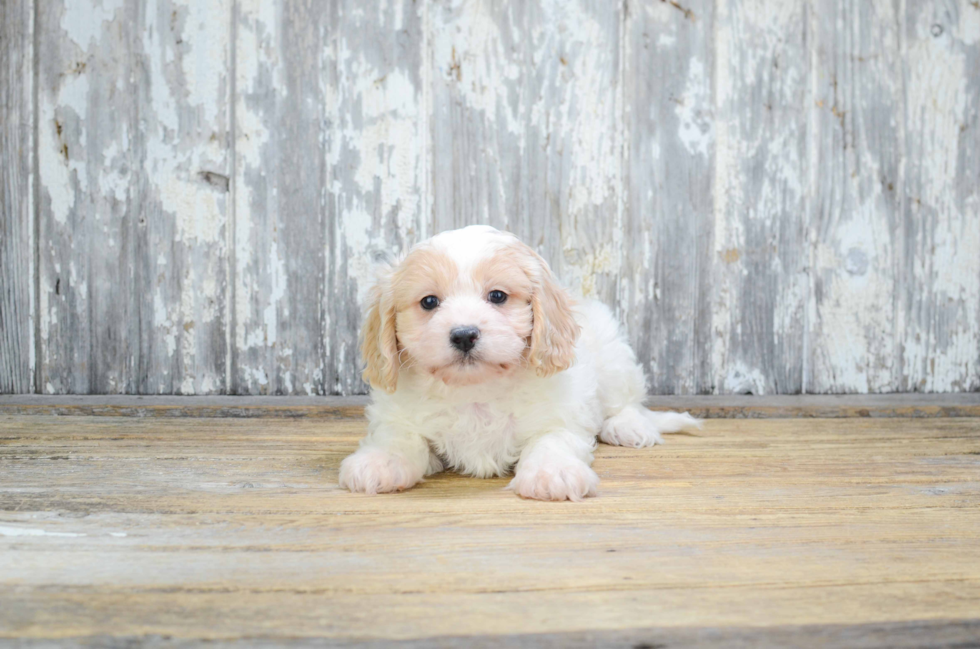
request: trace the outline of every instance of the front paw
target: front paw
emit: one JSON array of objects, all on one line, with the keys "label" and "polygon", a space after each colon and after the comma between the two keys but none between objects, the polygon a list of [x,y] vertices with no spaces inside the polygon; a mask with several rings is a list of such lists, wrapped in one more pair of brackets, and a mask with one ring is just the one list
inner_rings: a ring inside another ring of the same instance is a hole
[{"label": "front paw", "polygon": [[422,479],[422,473],[403,457],[378,448],[362,448],[345,459],[340,466],[339,485],[353,492],[372,494],[402,491],[412,487]]},{"label": "front paw", "polygon": [[550,501],[580,501],[587,497],[595,496],[599,480],[597,474],[583,461],[575,460],[570,462],[558,463],[545,462],[533,467],[518,467],[515,476],[507,488],[514,490],[518,496],[523,498]]}]

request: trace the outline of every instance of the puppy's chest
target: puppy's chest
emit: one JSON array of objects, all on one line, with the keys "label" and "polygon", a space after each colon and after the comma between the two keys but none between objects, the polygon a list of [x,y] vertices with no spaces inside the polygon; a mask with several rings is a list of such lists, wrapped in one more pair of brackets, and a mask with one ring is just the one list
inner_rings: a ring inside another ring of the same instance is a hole
[{"label": "puppy's chest", "polygon": [[459,472],[483,477],[506,474],[519,457],[521,448],[517,417],[510,410],[485,402],[475,402],[450,406],[438,417],[430,440],[436,452],[453,468]]}]

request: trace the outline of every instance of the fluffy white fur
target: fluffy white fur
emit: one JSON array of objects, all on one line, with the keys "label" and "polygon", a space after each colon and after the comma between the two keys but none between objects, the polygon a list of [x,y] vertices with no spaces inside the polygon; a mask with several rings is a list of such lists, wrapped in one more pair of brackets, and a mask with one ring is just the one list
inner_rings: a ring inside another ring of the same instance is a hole
[{"label": "fluffy white fur", "polygon": [[[553,277],[545,261],[513,236],[484,225],[443,233],[416,246],[401,263],[384,273],[373,293],[362,334],[362,350],[367,367],[365,377],[371,382],[373,402],[368,408],[369,430],[358,451],[342,462],[339,483],[353,492],[376,493],[401,491],[446,468],[481,478],[515,473],[509,487],[522,497],[544,500],[579,500],[596,494],[599,478],[591,467],[596,437],[608,444],[640,448],[664,442],[660,434],[700,428],[701,422],[685,413],[653,413],[642,406],[646,377],[607,306],[590,300],[574,304]],[[469,354],[450,344],[450,331],[459,326],[475,326],[481,332]],[[503,304],[490,303],[490,291],[502,291],[507,297]],[[435,309],[423,309],[422,299],[432,295],[440,302]]]}]

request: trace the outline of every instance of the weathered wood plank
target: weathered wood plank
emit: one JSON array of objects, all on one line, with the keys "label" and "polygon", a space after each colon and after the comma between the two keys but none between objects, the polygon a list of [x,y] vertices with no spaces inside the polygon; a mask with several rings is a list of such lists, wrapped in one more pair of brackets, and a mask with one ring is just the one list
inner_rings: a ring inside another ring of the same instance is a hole
[{"label": "weathered wood plank", "polygon": [[522,176],[521,152],[523,145],[526,97],[522,91],[522,75],[527,39],[522,40],[525,14],[523,3],[494,4],[480,2],[460,3],[445,1],[431,4],[428,10],[428,37],[430,46],[431,96],[432,233],[476,223],[484,223],[503,229],[518,229],[527,211],[521,209],[520,195],[527,182]]},{"label": "weathered wood plank", "polygon": [[141,31],[136,6],[46,3],[39,10],[39,46],[45,55],[40,56],[38,146],[40,198],[40,338],[39,381],[43,392],[110,393],[139,391],[140,316],[133,296],[139,293],[140,279],[136,274],[141,199],[139,189],[143,149],[138,122],[139,86],[134,69]]},{"label": "weathered wood plank", "polygon": [[502,489],[507,479],[478,480],[444,473],[401,495],[352,495],[336,487],[338,464],[365,431],[364,421],[181,420],[179,427],[162,420],[121,418],[0,417],[0,599],[0,638],[168,636],[187,639],[382,638],[614,631],[644,626],[673,629],[823,625],[976,620],[980,583],[980,455],[980,419],[713,421],[695,436],[670,436],[665,446],[641,451],[599,445],[595,466],[603,481],[599,497],[571,505],[522,501]]},{"label": "weathered wood plank", "polygon": [[396,0],[381,11],[369,11],[359,0],[338,0],[337,19],[331,24],[336,44],[336,104],[331,107],[334,127],[328,137],[328,154],[332,164],[329,232],[331,256],[323,301],[325,317],[324,336],[327,342],[324,387],[327,393],[340,394],[366,393],[367,387],[360,377],[362,365],[357,342],[362,305],[380,264],[393,259],[427,235],[428,220],[425,200],[427,165],[424,24],[428,3]]},{"label": "weathered wood plank", "polygon": [[226,392],[227,231],[230,213],[231,141],[231,0],[162,0],[146,3],[139,34],[140,92],[145,94],[138,111],[145,155],[141,163],[146,180],[141,195],[141,226],[137,261],[142,293],[135,297],[138,302],[141,336],[139,370],[140,393],[208,394]]},{"label": "weathered wood plank", "polygon": [[328,161],[325,148],[331,130],[330,105],[335,93],[332,63],[331,23],[336,21],[336,6],[310,1],[286,3],[237,0],[235,25],[236,89],[234,281],[231,394],[321,394],[325,392],[323,369],[324,352],[323,326],[328,254],[327,232],[333,213],[329,212]]},{"label": "weathered wood plank", "polygon": [[139,181],[143,150],[138,123],[139,84],[134,68],[142,32],[135,5],[53,2],[40,4],[38,15],[39,68],[38,145],[40,219],[39,310],[41,356],[38,360],[39,386],[44,393],[104,393],[137,392],[139,388],[138,363],[140,342],[139,315],[133,296],[139,294],[139,278],[135,277],[140,215]]},{"label": "weathered wood plank", "polygon": [[581,0],[574,2],[492,4],[444,2],[430,7],[432,62],[432,168],[433,232],[479,222],[514,232],[543,255],[574,292],[602,299],[615,307],[622,235],[621,223],[622,179],[621,171],[622,101],[620,78],[621,4]]},{"label": "weathered wood plank", "polygon": [[698,287],[710,294],[710,302],[700,304],[696,322],[710,323],[710,338],[693,340],[711,360],[710,382],[698,387],[722,393],[776,394],[799,393],[803,387],[805,316],[809,286],[806,205],[808,191],[807,124],[808,66],[806,0],[766,3],[719,0],[715,5],[713,53],[715,68],[714,244],[712,249],[692,248],[699,257],[695,271],[709,279]]},{"label": "weathered wood plank", "polygon": [[224,377],[224,235],[228,170],[228,2],[207,2],[46,2],[39,12],[40,69],[39,90],[40,240],[40,386],[45,393],[188,393],[221,391]]},{"label": "weathered wood plank", "polygon": [[34,2],[30,0],[12,0],[0,4],[0,285],[0,393],[26,393],[34,391],[35,352],[34,343],[34,288],[35,268],[33,178],[34,155]]},{"label": "weathered wood plank", "polygon": [[[362,419],[369,398],[365,396],[337,397],[312,397],[214,396],[208,397],[164,396],[0,395],[0,415],[121,416],[146,417],[209,417]],[[980,393],[916,394],[840,395],[771,395],[763,397],[740,395],[652,396],[645,401],[652,410],[688,411],[695,416],[709,419],[726,418],[893,418],[980,417]]]},{"label": "weathered wood plank", "polygon": [[900,20],[904,25],[902,56],[905,72],[905,131],[903,209],[900,218],[905,239],[897,291],[900,311],[897,343],[902,346],[900,373],[894,377],[890,389],[934,392],[980,390],[980,71],[980,5],[965,1],[956,3],[910,2]]},{"label": "weathered wood plank", "polygon": [[524,120],[523,164],[525,185],[521,188],[522,222],[515,232],[546,255],[566,286],[574,293],[601,300],[616,309],[623,240],[625,115],[622,50],[625,3],[596,0],[573,2],[526,3],[524,58],[522,65]]},{"label": "weathered wood plank", "polygon": [[424,166],[421,9],[407,0],[382,12],[368,12],[360,3],[344,2],[279,5],[243,2],[238,9],[238,99],[235,324],[235,392],[245,394],[312,394],[364,392],[357,347],[360,307],[379,261],[393,257],[416,241],[424,229],[422,197]]},{"label": "weathered wood plank", "polygon": [[892,649],[918,649],[925,646],[944,647],[969,647],[980,632],[980,620],[934,620],[846,625],[818,625],[747,627],[647,628],[614,630],[471,636],[445,636],[406,640],[348,639],[319,636],[274,639],[244,638],[202,640],[140,635],[120,636],[71,637],[54,640],[19,640],[16,646],[26,648],[45,648],[65,646],[105,649],[127,649],[135,645],[169,649],[199,647],[226,649],[244,649],[277,647],[331,649],[452,649],[462,646],[474,649],[590,649],[597,647],[657,647],[713,649],[741,646],[763,649],[778,649],[789,646],[804,649],[822,649],[828,646]]},{"label": "weathered wood plank", "polygon": [[903,69],[901,54],[901,16],[895,3],[852,2],[848,0],[820,0],[813,5],[812,66],[810,81],[814,95],[810,125],[814,147],[810,155],[810,172],[817,175],[810,208],[811,236],[814,245],[807,390],[813,393],[893,391],[899,383],[901,350],[897,279],[903,268],[906,239],[901,216],[904,130]]},{"label": "weathered wood plank", "polygon": [[632,343],[649,376],[649,386],[654,394],[711,392],[715,390],[710,369],[712,340],[709,291],[713,233],[711,220],[714,153],[713,55],[710,36],[714,18],[714,2],[708,0],[674,3],[649,0],[630,3],[626,26],[626,64],[628,132],[628,203],[624,238],[620,301]]}]

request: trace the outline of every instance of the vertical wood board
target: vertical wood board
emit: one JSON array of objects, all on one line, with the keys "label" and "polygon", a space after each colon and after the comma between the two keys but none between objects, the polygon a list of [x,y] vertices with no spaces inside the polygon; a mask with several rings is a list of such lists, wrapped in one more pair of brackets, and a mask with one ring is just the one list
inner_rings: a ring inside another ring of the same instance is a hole
[{"label": "vertical wood board", "polygon": [[34,2],[27,0],[11,0],[0,3],[0,285],[0,393],[26,393],[34,391],[35,352],[34,325],[35,255],[34,236],[33,172],[34,102]]},{"label": "vertical wood board", "polygon": [[227,2],[106,2],[46,2],[39,10],[40,61],[38,123],[40,267],[40,337],[39,380],[42,391],[58,393],[207,393],[224,391],[224,237],[229,173],[227,132],[228,6]]}]

